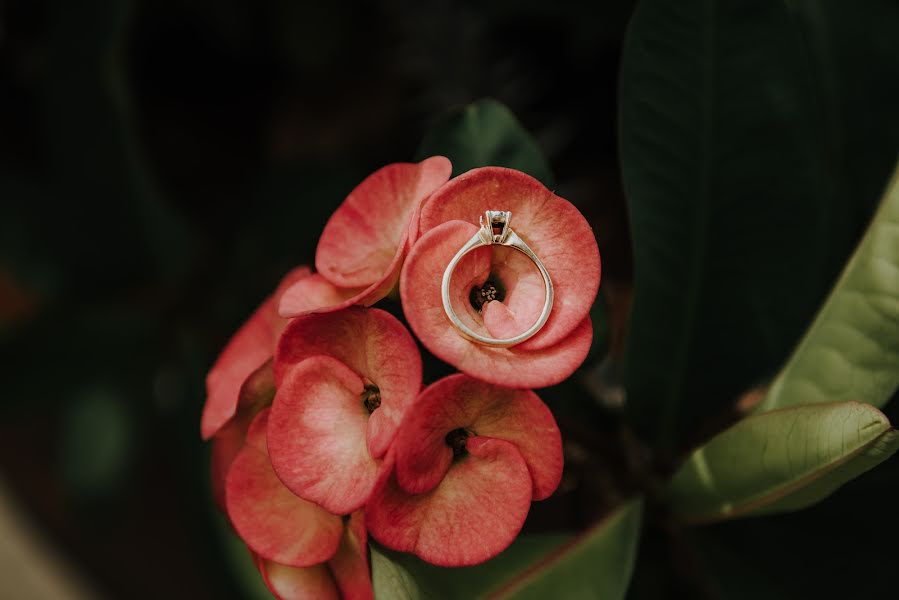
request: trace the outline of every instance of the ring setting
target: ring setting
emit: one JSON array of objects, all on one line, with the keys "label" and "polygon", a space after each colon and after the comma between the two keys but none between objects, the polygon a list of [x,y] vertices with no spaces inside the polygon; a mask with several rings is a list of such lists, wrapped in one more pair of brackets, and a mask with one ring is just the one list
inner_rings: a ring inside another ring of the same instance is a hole
[{"label": "ring setting", "polygon": [[[477,233],[464,244],[448,264],[442,278],[441,293],[444,310],[448,318],[462,337],[486,346],[504,348],[512,347],[523,342],[538,333],[546,323],[552,310],[554,293],[552,281],[547,270],[540,259],[516,232],[510,226],[512,211],[488,210],[480,219],[480,227]],[[452,306],[450,292],[450,287],[453,271],[464,256],[480,246],[500,245],[513,248],[526,256],[535,264],[543,279],[545,291],[544,306],[536,322],[523,332],[510,338],[494,338],[477,333],[460,320]]]}]

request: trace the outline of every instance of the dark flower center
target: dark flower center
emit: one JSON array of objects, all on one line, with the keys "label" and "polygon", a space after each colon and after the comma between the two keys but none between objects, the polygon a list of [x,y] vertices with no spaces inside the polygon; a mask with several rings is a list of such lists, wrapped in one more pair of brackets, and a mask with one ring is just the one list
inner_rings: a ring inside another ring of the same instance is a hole
[{"label": "dark flower center", "polygon": [[366,384],[361,395],[362,402],[363,404],[370,414],[381,405],[380,389],[375,385],[371,384]]},{"label": "dark flower center", "polygon": [[445,442],[453,451],[454,458],[458,458],[467,454],[466,441],[470,434],[468,431],[462,428],[451,430],[445,437]]},{"label": "dark flower center", "polygon": [[472,287],[469,298],[472,307],[480,312],[488,302],[496,300],[502,301],[505,295],[505,291],[500,284],[491,280],[486,280],[482,287]]}]

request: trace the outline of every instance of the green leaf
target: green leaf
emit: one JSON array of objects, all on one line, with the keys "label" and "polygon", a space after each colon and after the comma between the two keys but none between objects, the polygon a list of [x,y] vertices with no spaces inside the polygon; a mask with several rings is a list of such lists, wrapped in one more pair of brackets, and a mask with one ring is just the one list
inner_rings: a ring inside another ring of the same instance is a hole
[{"label": "green leaf", "polygon": [[[828,113],[827,107],[853,91],[836,79],[832,86],[811,69],[806,37],[785,3],[642,0],[637,6],[624,44],[620,93],[620,156],[632,227],[636,278],[627,350],[625,379],[631,421],[660,447],[671,448],[686,429],[695,429],[698,420],[726,407],[743,391],[781,366],[810,320],[866,225],[871,198],[860,196],[857,174],[842,168],[843,158],[862,153],[880,165],[885,147],[894,161],[898,139],[892,126],[875,135],[870,147],[860,146],[853,128],[858,120]],[[889,122],[894,115],[887,113],[879,116]],[[865,177],[886,175],[864,171]],[[866,87],[861,93],[881,93]]]},{"label": "green leaf", "polygon": [[878,210],[868,230],[812,325],[772,384],[757,410],[763,411],[799,404],[861,400],[879,407],[884,406],[899,385],[899,167],[898,165]]},{"label": "green leaf", "polygon": [[499,166],[517,169],[534,177],[547,186],[553,185],[552,172],[538,145],[507,107],[493,99],[484,99],[447,114],[436,123],[425,136],[418,152],[419,159],[434,155],[444,155],[452,161],[454,176],[478,167],[489,166]]},{"label": "green leaf", "polygon": [[376,598],[384,598],[401,600],[448,599],[466,600],[486,597],[501,584],[535,563],[571,538],[566,535],[526,535],[520,537],[504,552],[487,562],[477,566],[461,568],[442,568],[425,563],[413,555],[391,551],[372,544],[372,575]]},{"label": "green leaf", "polygon": [[395,555],[371,543],[370,548],[373,590],[376,598],[392,598],[398,600],[422,600],[428,597],[417,583],[415,578]]},{"label": "green leaf", "polygon": [[573,541],[569,536],[555,535],[521,536],[503,553],[484,564],[465,568],[440,568],[423,562],[412,555],[394,552],[372,545],[372,578],[376,598],[395,600],[467,600],[475,598],[545,598],[547,594],[569,599],[602,597],[611,600],[624,597],[633,567],[640,527],[643,502],[635,501],[626,505]]},{"label": "green leaf", "polygon": [[623,599],[626,594],[633,569],[640,531],[642,512],[642,500],[629,503],[589,530],[566,547],[530,569],[508,584],[496,594],[497,597],[513,599],[540,599],[556,597],[571,600],[601,598],[605,600]]},{"label": "green leaf", "polygon": [[899,447],[899,435],[880,411],[865,403],[848,402],[798,406],[750,416],[721,433],[693,453],[674,475],[670,487],[672,508],[677,515],[689,521],[705,522],[740,516],[793,511],[816,503],[830,495],[839,487],[890,457]]}]

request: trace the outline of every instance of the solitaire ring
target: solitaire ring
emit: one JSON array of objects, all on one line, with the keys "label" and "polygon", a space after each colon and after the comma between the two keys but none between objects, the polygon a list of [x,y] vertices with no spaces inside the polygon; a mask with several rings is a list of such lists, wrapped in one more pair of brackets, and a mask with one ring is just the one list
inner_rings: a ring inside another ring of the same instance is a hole
[{"label": "solitaire ring", "polygon": [[[488,210],[480,220],[480,228],[476,234],[462,246],[449,263],[443,275],[441,289],[443,307],[448,318],[464,338],[487,346],[505,348],[517,345],[532,337],[544,326],[548,319],[552,309],[554,295],[552,281],[542,261],[522,239],[510,227],[511,211]],[[453,272],[462,258],[479,246],[501,245],[513,248],[526,256],[535,264],[543,279],[545,290],[545,299],[542,311],[536,322],[525,331],[511,338],[499,339],[478,334],[462,322],[453,309],[450,294],[450,284]]]}]

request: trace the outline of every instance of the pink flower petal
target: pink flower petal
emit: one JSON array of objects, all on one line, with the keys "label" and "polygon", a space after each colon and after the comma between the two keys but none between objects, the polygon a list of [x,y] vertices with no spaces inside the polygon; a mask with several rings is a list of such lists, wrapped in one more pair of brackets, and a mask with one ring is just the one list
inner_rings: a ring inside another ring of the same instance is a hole
[{"label": "pink flower petal", "polygon": [[344,531],[337,553],[326,563],[305,567],[291,567],[264,560],[254,555],[256,562],[264,581],[271,592],[280,600],[326,600],[330,599],[357,600],[373,600],[373,591],[368,569],[367,550],[367,534],[364,524],[364,514],[360,511],[352,515]]},{"label": "pink flower petal", "polygon": [[491,385],[461,374],[456,374],[439,380],[424,390],[416,402],[416,409],[406,417],[394,442],[397,484],[408,493],[423,493],[435,488],[452,464],[453,452],[445,441],[448,433],[461,428],[480,438],[496,438],[512,443],[526,462],[533,484],[533,499],[540,500],[552,494],[561,479],[563,464],[561,436],[552,413],[534,392]]},{"label": "pink flower petal", "polygon": [[278,308],[279,313],[284,319],[316,313],[334,312],[352,306],[370,306],[387,296],[395,286],[399,277],[399,270],[405,253],[397,255],[395,263],[383,279],[366,288],[345,288],[337,287],[318,273],[297,282],[284,293]]},{"label": "pink flower petal", "polygon": [[457,460],[437,487],[427,494],[408,495],[396,483],[395,477],[390,477],[376,491],[366,510],[367,525],[372,536],[384,545],[396,550],[414,553],[424,560],[439,566],[463,566],[477,564],[494,556],[510,545],[522,527],[530,507],[532,486],[527,467],[518,450],[510,443],[497,439],[474,437],[467,440],[468,455]]},{"label": "pink flower petal", "polygon": [[[600,259],[593,231],[579,211],[569,202],[554,194],[533,178],[519,171],[498,167],[487,167],[472,170],[454,179],[434,193],[422,207],[419,226],[422,235],[444,223],[455,220],[475,224],[486,210],[507,210],[512,212],[511,226],[541,259],[550,274],[554,285],[555,297],[552,313],[545,327],[531,339],[521,344],[520,350],[536,350],[556,345],[577,328],[587,315],[596,295],[600,279]],[[444,267],[455,252],[448,255],[433,254],[429,257]]]},{"label": "pink flower petal", "polygon": [[335,554],[343,531],[341,518],[326,511],[320,507],[295,496],[280,482],[270,464],[266,446],[266,428],[270,409],[266,409],[257,416],[250,427],[245,444],[233,462],[226,478],[226,504],[228,515],[236,531],[252,550],[261,557],[288,566],[303,567],[326,561]]},{"label": "pink flower petal", "polygon": [[278,316],[277,309],[281,294],[294,283],[310,274],[308,267],[299,267],[288,273],[282,280],[274,295],[267,298],[230,340],[208,374],[206,379],[207,399],[201,419],[201,435],[204,440],[208,440],[229,420],[233,417],[237,408],[239,390],[245,379],[272,356],[277,335],[284,323]]},{"label": "pink flower petal", "polygon": [[297,282],[285,292],[281,299],[278,309],[280,315],[285,318],[289,318],[315,312],[325,312],[344,307],[345,303],[355,304],[355,300],[362,290],[358,288],[339,288],[319,274],[314,274],[309,277]]},{"label": "pink flower petal", "polygon": [[[448,319],[443,308],[440,288],[444,269],[458,249],[475,231],[474,226],[453,220],[429,231],[418,241],[407,259],[402,273],[400,290],[405,314],[410,326],[422,342],[433,354],[468,374],[491,383],[522,388],[543,387],[559,383],[571,375],[587,356],[592,338],[592,328],[588,315],[556,345],[531,351],[525,350],[526,343],[508,349],[487,347],[464,339]],[[490,249],[483,249],[466,256],[453,273],[451,294],[455,311],[462,319],[474,324],[480,317],[468,301],[471,280],[484,274],[484,256],[467,258]],[[487,331],[482,324],[474,331]],[[492,312],[491,302],[485,306]]]},{"label": "pink flower petal", "polygon": [[320,238],[316,256],[316,270],[336,286],[347,288],[368,287],[382,280],[396,260],[396,256],[403,253],[410,220],[421,202],[448,180],[451,173],[451,165],[447,158],[436,156],[416,164],[406,163],[391,164],[373,173],[354,189],[328,222]]},{"label": "pink flower petal", "polygon": [[211,470],[213,494],[218,506],[225,511],[225,479],[232,462],[244,445],[246,434],[254,418],[261,410],[270,405],[275,394],[274,379],[271,358],[246,378],[240,389],[238,405],[234,416],[212,437],[211,458]]},{"label": "pink flower petal", "polygon": [[333,357],[342,362],[362,378],[380,389],[381,405],[369,418],[368,431],[369,452],[373,458],[381,458],[385,453],[407,408],[413,403],[421,387],[422,368],[420,355],[415,341],[400,321],[385,311],[352,307],[338,312],[303,316],[293,320],[282,335],[276,351],[275,378],[279,385],[290,366],[312,356],[320,355]]},{"label": "pink flower petal", "polygon": [[[498,339],[514,337],[531,327],[539,318],[545,302],[545,284],[536,267],[526,256],[514,249],[500,246],[493,249],[494,255],[490,270],[505,287],[505,296],[502,301],[488,302],[482,309],[482,322],[491,336]],[[525,343],[519,345],[517,349],[529,349]]]},{"label": "pink flower petal", "polygon": [[[300,598],[336,598],[368,600],[373,597],[367,562],[366,532],[364,526],[364,517],[360,511],[352,515],[341,537],[337,551],[328,563],[304,567],[293,567],[266,560],[250,550],[267,585],[277,598],[291,599]],[[275,392],[272,370],[272,360],[248,378],[242,387],[240,405],[236,416],[217,433],[213,440],[212,465],[214,483],[222,485],[220,506],[226,511],[224,496],[224,477],[234,457],[243,446],[249,424],[255,414],[270,404]],[[221,471],[221,482],[216,474]]]},{"label": "pink flower petal", "polygon": [[364,383],[355,372],[338,360],[327,356],[314,356],[294,365],[282,380],[272,407],[268,427],[268,445],[273,468],[283,483],[295,494],[336,514],[348,514],[362,507],[368,499],[377,480],[379,464],[368,452],[365,436],[370,415],[361,401]]},{"label": "pink flower petal", "polygon": [[365,518],[362,511],[357,511],[351,517],[346,527],[338,551],[328,564],[344,600],[372,600],[374,596],[369,572],[367,546],[367,532],[365,526]]},{"label": "pink flower petal", "polygon": [[278,600],[340,600],[340,594],[331,573],[325,564],[318,564],[306,567],[293,567],[280,564],[260,558],[258,562],[260,572],[267,587]]}]

